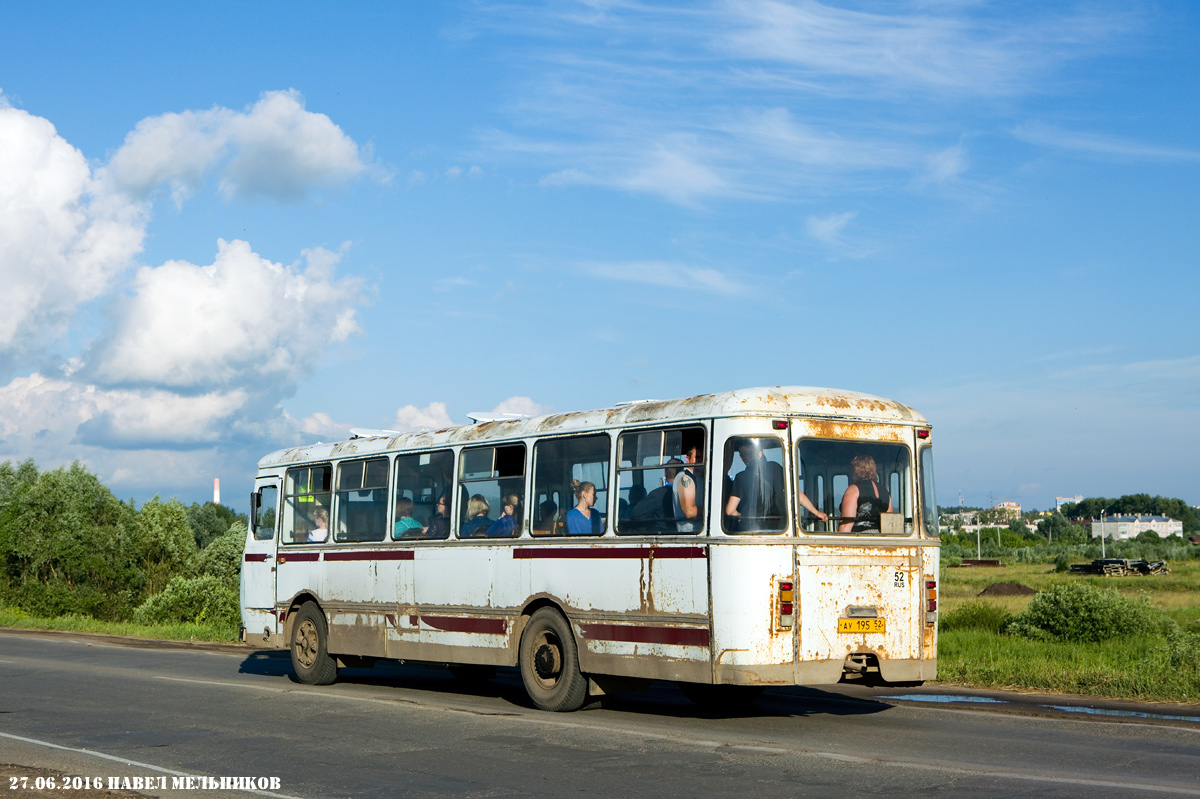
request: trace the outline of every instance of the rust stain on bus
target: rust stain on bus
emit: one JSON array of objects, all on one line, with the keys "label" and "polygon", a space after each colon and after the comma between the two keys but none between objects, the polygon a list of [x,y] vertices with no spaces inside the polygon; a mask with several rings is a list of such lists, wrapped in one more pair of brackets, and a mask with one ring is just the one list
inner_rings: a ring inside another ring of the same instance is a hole
[{"label": "rust stain on bus", "polygon": [[818,438],[839,438],[906,442],[905,429],[891,425],[883,425],[876,423],[867,423],[810,419],[798,422],[797,427],[806,435]]}]

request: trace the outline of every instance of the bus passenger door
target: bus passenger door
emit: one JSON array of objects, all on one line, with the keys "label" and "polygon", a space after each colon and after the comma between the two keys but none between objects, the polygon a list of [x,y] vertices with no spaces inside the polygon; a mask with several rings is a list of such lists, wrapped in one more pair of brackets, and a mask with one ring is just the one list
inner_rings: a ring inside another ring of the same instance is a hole
[{"label": "bus passenger door", "polygon": [[256,479],[254,492],[251,496],[251,509],[250,528],[247,533],[242,565],[240,587],[240,602],[242,610],[242,623],[249,643],[267,643],[278,631],[275,611],[277,521],[280,490],[278,477]]}]

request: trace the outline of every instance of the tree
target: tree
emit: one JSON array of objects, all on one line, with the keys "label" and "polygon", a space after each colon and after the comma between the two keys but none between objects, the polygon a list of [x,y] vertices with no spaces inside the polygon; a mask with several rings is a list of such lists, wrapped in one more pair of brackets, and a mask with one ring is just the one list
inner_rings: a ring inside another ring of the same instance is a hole
[{"label": "tree", "polygon": [[225,534],[235,522],[240,522],[244,528],[247,523],[247,517],[243,514],[239,514],[227,507],[209,502],[202,504],[194,503],[187,509],[187,519],[192,530],[195,541],[197,547],[203,549],[212,541]]},{"label": "tree", "polygon": [[171,577],[182,573],[188,566],[196,550],[196,545],[185,507],[176,499],[164,503],[156,496],[141,508],[136,527],[136,544],[138,560],[146,580],[146,592],[152,595],[164,589]]}]

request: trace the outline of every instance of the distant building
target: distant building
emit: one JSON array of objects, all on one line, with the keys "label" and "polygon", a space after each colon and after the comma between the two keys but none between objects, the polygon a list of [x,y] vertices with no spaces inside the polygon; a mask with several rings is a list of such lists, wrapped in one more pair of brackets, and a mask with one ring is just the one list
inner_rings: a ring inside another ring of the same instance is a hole
[{"label": "distant building", "polygon": [[1182,535],[1183,527],[1182,522],[1158,515],[1127,515],[1119,516],[1105,517],[1103,521],[1091,520],[1091,535],[1094,539],[1102,535],[1109,540],[1124,540],[1132,538],[1147,530],[1151,530],[1163,538],[1175,535]]},{"label": "distant building", "polygon": [[1019,503],[1008,501],[1003,501],[996,504],[994,508],[1004,511],[1006,516],[1011,519],[1019,519],[1022,512],[1022,507]]},{"label": "distant building", "polygon": [[1072,497],[1056,496],[1055,499],[1056,504],[1055,506],[1056,510],[1061,510],[1062,506],[1069,503],[1073,503],[1077,504],[1083,501],[1084,497],[1081,495],[1077,495]]}]

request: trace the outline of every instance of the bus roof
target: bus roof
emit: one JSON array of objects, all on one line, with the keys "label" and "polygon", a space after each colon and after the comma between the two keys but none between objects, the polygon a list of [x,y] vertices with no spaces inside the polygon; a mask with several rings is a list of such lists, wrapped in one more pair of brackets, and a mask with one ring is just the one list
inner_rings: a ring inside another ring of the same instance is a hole
[{"label": "bus roof", "polygon": [[323,442],[275,451],[260,459],[259,467],[383,452],[584,431],[631,425],[679,422],[729,416],[797,416],[809,418],[929,426],[927,420],[911,407],[883,398],[847,390],[794,386],[777,386],[742,389],[681,399],[638,401],[595,410],[557,413],[524,419],[484,422],[441,429],[353,439],[331,443]]}]

